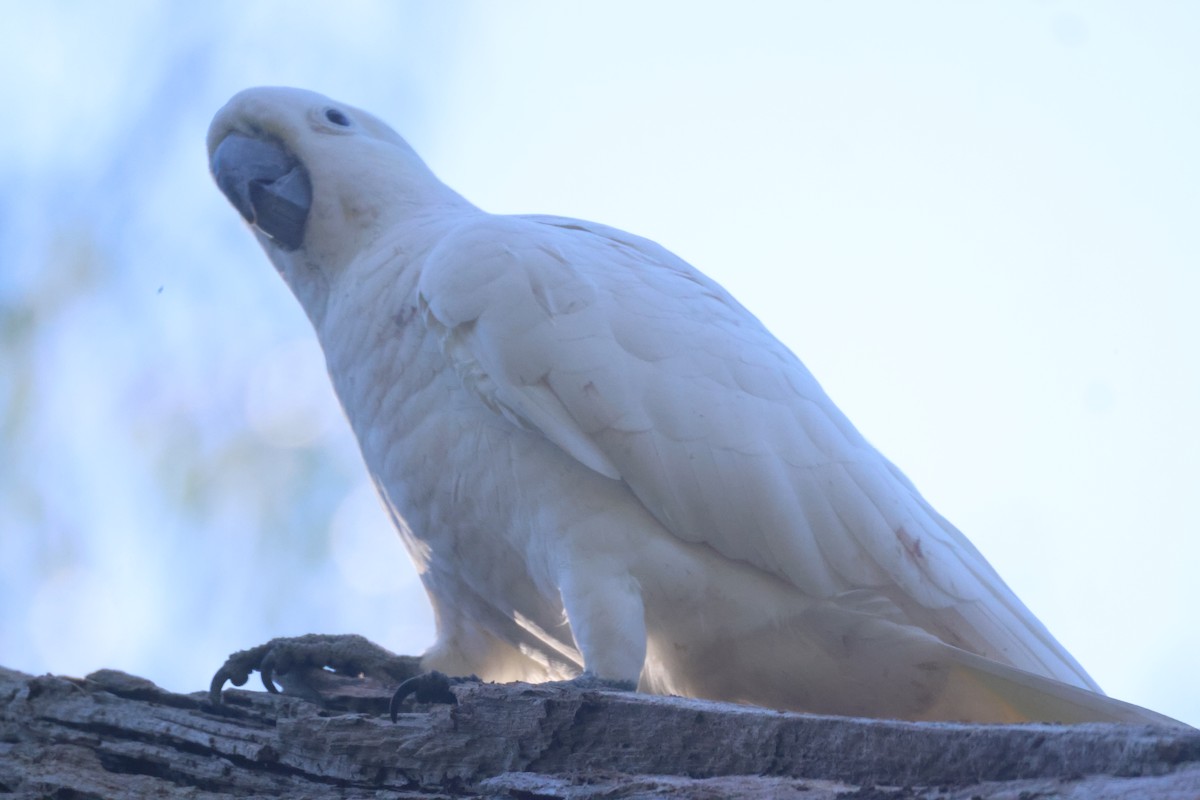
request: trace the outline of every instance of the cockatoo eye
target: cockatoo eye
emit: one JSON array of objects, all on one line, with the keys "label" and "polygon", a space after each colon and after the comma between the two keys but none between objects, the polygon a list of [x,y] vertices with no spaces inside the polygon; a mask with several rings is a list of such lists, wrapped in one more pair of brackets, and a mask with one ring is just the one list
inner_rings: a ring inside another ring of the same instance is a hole
[{"label": "cockatoo eye", "polygon": [[341,127],[349,127],[351,124],[350,120],[346,114],[335,108],[330,108],[325,111],[325,117],[330,122]]}]

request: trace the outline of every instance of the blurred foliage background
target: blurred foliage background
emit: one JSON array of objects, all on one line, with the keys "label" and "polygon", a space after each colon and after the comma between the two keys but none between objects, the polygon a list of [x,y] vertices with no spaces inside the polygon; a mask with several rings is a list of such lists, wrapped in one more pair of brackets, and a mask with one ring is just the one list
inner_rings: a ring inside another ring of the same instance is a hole
[{"label": "blurred foliage background", "polygon": [[[454,15],[433,4],[359,3],[355,20],[331,5],[144,3],[8,4],[1,49],[6,132],[0,144],[0,488],[1,664],[82,674],[104,664],[125,665],[178,687],[198,688],[223,654],[265,635],[345,628],[343,613],[360,617],[379,640],[431,642],[431,616],[404,554],[368,487],[306,320],[208,178],[203,136],[212,113],[237,89],[282,65],[297,84],[340,85],[418,116],[425,101],[410,74],[452,57]],[[330,80],[328,64],[354,51],[340,79]]]}]

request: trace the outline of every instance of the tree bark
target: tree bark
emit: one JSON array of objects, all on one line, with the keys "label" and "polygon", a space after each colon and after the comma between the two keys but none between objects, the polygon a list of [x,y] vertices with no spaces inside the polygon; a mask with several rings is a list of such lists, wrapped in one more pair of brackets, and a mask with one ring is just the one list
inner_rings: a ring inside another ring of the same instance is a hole
[{"label": "tree bark", "polygon": [[358,710],[332,710],[291,696],[232,690],[220,707],[209,704],[206,693],[175,694],[128,674],[103,669],[83,679],[30,675],[0,668],[0,798],[211,798],[237,796],[304,798],[601,798],[669,797],[830,798],[995,798],[1200,798],[1200,730],[1099,724],[997,726],[898,722],[801,715],[713,702],[574,688],[568,685],[464,684],[455,688],[459,705],[419,707],[392,723],[384,714],[390,690],[366,680],[332,679],[327,703]]}]

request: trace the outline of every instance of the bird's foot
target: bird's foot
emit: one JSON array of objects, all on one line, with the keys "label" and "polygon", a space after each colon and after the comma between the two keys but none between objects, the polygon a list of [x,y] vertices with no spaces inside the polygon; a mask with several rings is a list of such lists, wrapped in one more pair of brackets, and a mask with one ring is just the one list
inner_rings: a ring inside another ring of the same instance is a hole
[{"label": "bird's foot", "polygon": [[463,677],[451,677],[437,671],[429,671],[407,679],[395,690],[389,705],[389,710],[392,721],[397,721],[401,705],[405,698],[412,694],[414,702],[423,703],[437,703],[457,705],[459,701],[449,687],[468,682],[479,682],[479,678],[474,675]]},{"label": "bird's foot", "polygon": [[322,704],[326,702],[329,678],[336,675],[345,678],[369,677],[389,686],[406,680],[421,673],[419,657],[396,655],[361,636],[351,634],[337,635],[310,634],[305,636],[276,638],[262,645],[234,653],[215,674],[210,685],[210,700],[215,705],[221,704],[221,690],[227,680],[236,686],[244,685],[252,672],[258,671],[266,690],[277,694],[276,679],[284,687],[284,691]]},{"label": "bird's foot", "polygon": [[564,686],[586,690],[625,691],[636,691],[637,681],[601,678],[589,671],[585,671],[573,679],[556,683]]},{"label": "bird's foot", "polygon": [[[416,703],[437,703],[457,705],[459,700],[450,688],[465,683],[480,682],[479,678],[474,675],[463,677],[448,676],[438,671],[430,671],[409,678],[397,688],[390,702],[389,711],[393,722],[397,721],[403,701],[410,695]],[[598,678],[594,673],[585,672],[573,679],[547,682],[542,686],[561,686],[565,688],[578,690],[636,691],[636,681]]]}]

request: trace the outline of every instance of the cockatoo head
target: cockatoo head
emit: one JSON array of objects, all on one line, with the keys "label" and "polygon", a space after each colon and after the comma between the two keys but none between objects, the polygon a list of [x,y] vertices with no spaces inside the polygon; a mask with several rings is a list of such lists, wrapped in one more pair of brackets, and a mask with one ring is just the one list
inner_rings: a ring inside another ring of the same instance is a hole
[{"label": "cockatoo head", "polygon": [[262,87],[239,92],[213,118],[207,139],[210,167],[220,189],[254,229],[265,251],[311,315],[316,311],[322,289],[337,270],[368,248],[382,235],[410,217],[464,204],[462,198],[439,181],[400,136],[373,115],[310,91],[290,88]]}]

